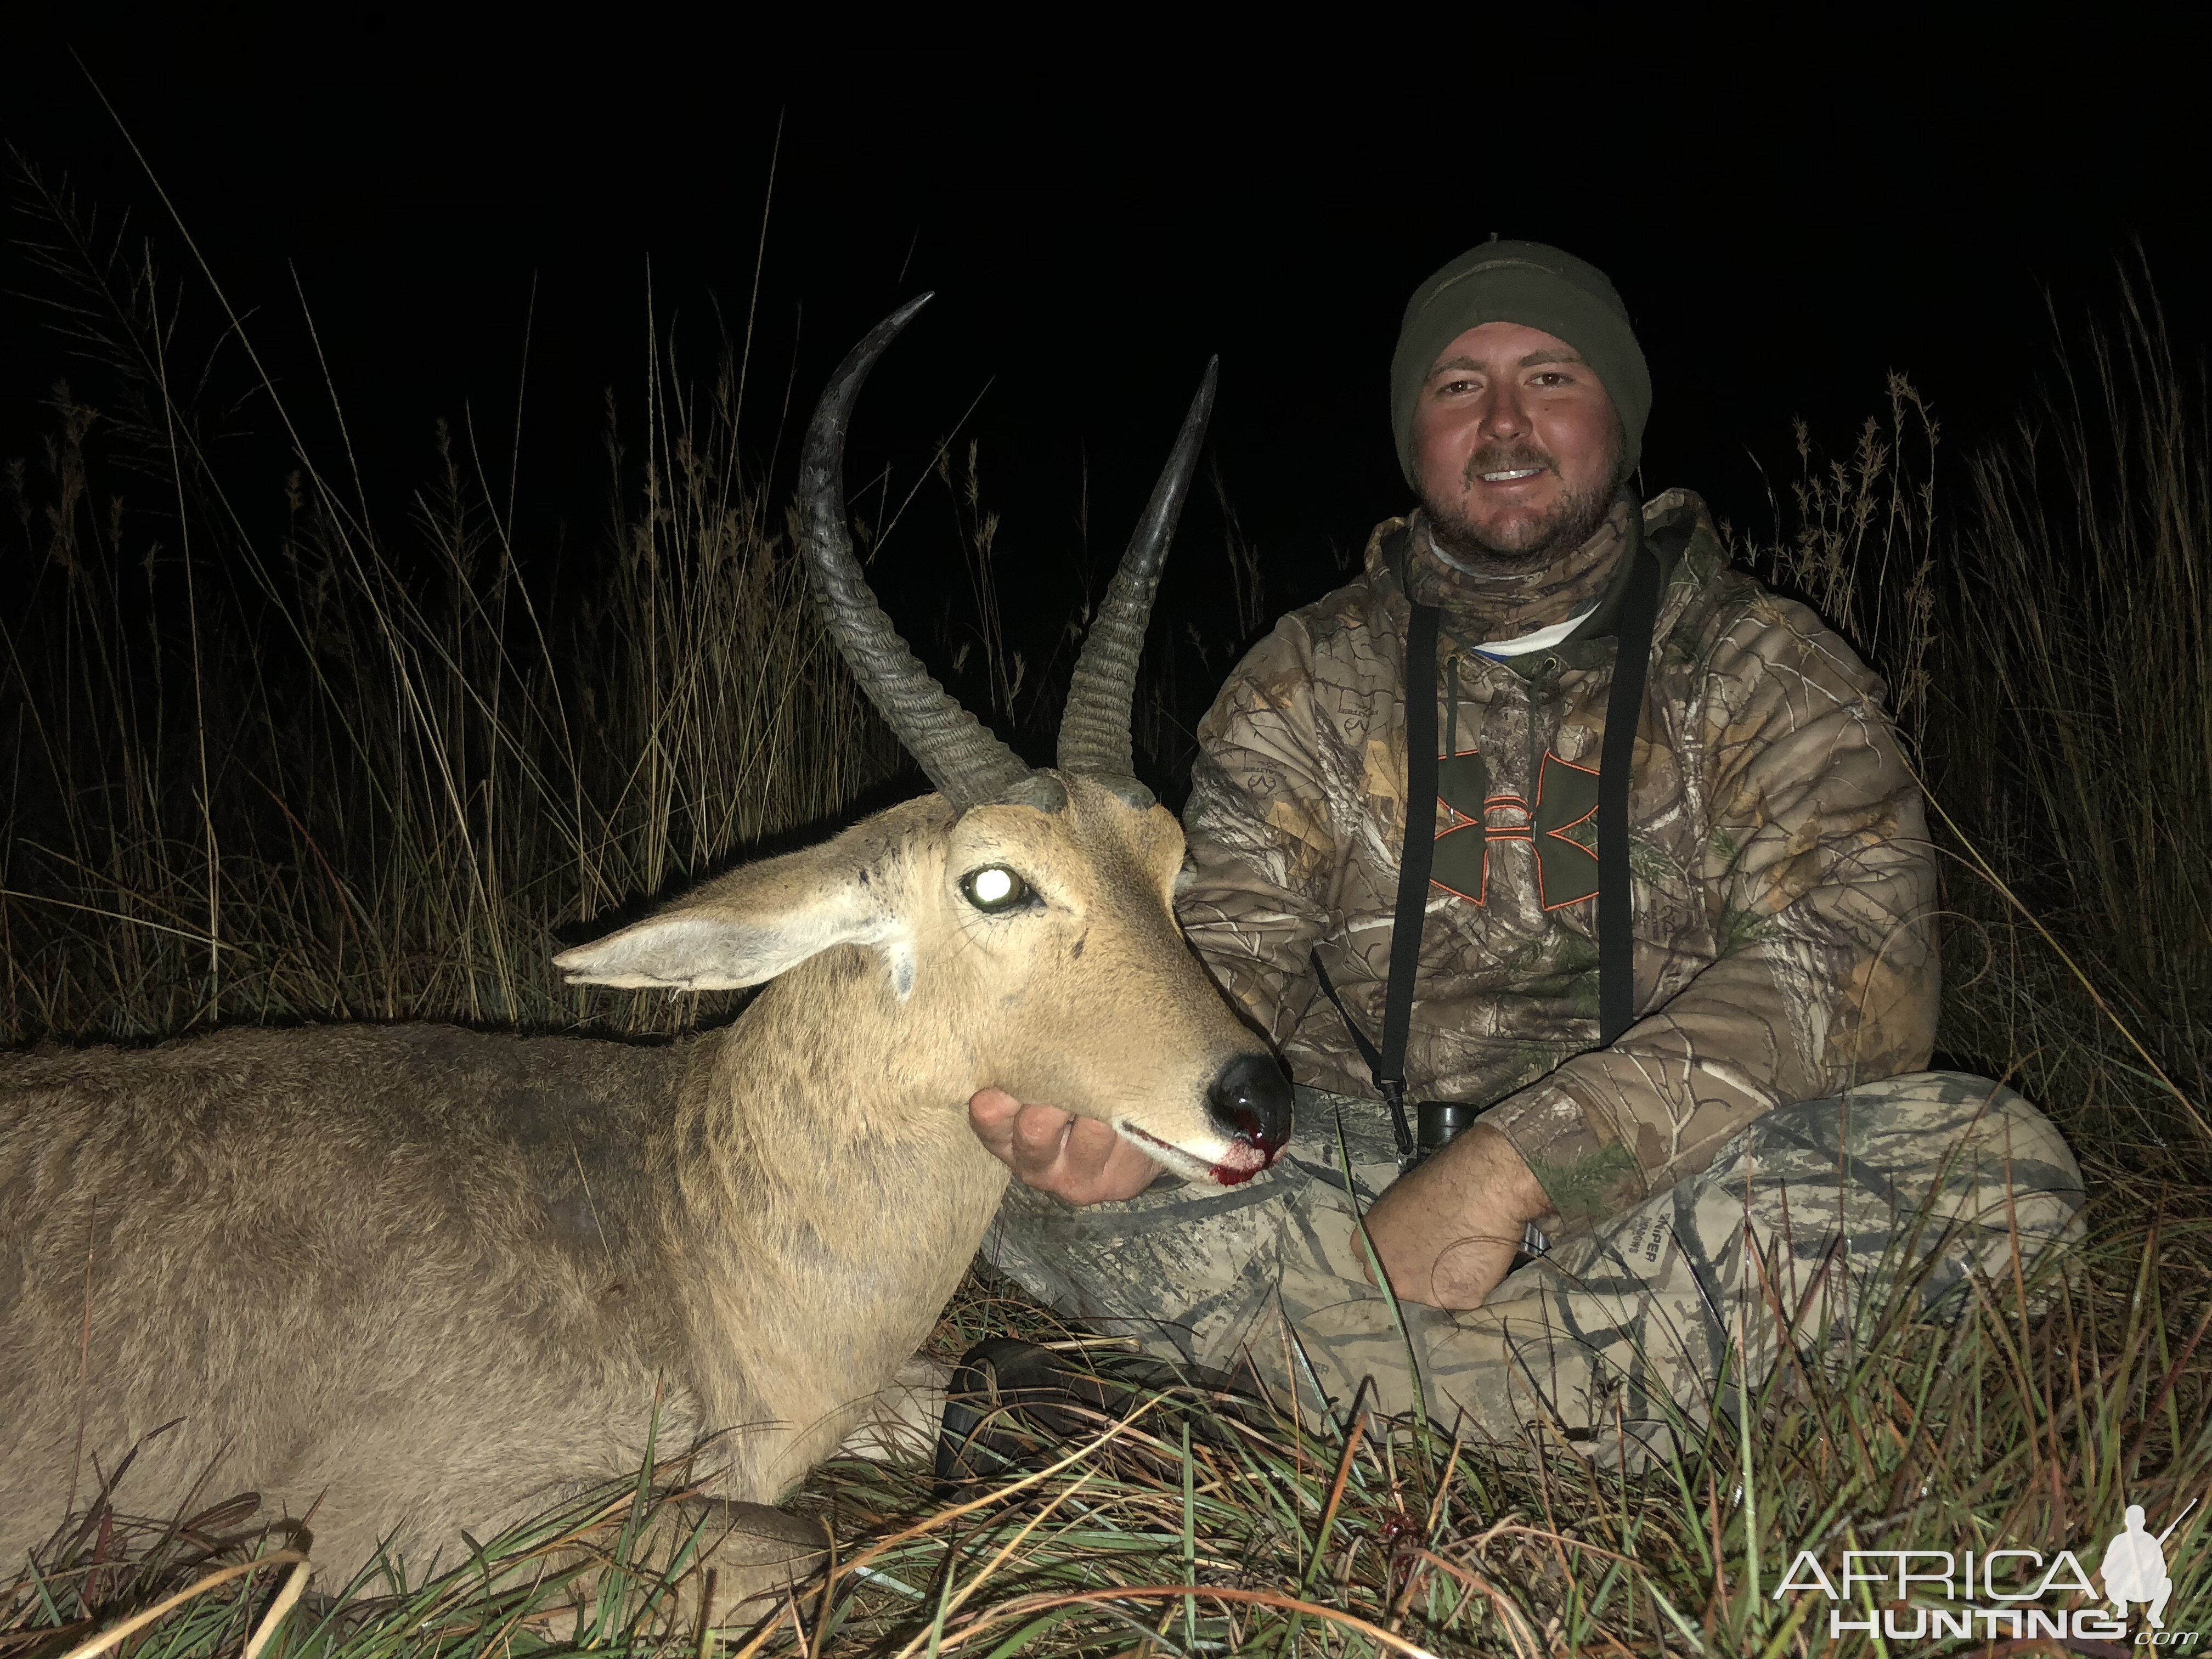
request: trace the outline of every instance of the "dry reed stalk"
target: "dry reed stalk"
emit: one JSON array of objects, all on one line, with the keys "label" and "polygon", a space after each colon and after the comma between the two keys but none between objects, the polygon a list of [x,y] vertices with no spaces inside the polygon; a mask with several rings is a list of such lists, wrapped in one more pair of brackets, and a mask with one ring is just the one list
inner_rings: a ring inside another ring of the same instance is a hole
[{"label": "dry reed stalk", "polygon": [[280,1623],[302,1594],[313,1565],[305,1552],[286,1550],[214,1571],[182,1590],[69,1650],[61,1659],[92,1659],[211,1589],[247,1576],[265,1566],[289,1565],[290,1571],[243,1650],[242,1659],[256,1659]]}]

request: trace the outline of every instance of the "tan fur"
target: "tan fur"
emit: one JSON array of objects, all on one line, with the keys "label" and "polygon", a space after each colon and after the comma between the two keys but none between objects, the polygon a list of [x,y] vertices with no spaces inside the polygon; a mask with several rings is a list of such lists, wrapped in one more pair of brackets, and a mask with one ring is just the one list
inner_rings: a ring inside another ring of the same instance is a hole
[{"label": "tan fur", "polygon": [[[117,1498],[141,1515],[248,1488],[311,1525],[324,1583],[349,1572],[390,1533],[416,1564],[577,1488],[637,1466],[659,1384],[664,1452],[716,1435],[717,1496],[771,1503],[832,1449],[923,1339],[981,1239],[1007,1178],[969,1130],[964,1101],[986,1085],[1143,1129],[1206,1164],[1228,1145],[1206,1116],[1207,1084],[1235,1056],[1261,1052],[1184,947],[1168,905],[1183,844],[1173,817],[1070,776],[1064,811],[993,804],[958,814],[935,795],[896,807],[812,849],[736,871],[638,926],[560,958],[574,978],[624,982],[771,983],[732,1027],[672,1045],[489,1036],[429,1026],[231,1031],[144,1049],[45,1050],[0,1059],[0,1563],[21,1556],[151,1430]],[[960,877],[987,863],[1019,871],[1045,902],[1003,916],[981,915],[958,894]]]}]

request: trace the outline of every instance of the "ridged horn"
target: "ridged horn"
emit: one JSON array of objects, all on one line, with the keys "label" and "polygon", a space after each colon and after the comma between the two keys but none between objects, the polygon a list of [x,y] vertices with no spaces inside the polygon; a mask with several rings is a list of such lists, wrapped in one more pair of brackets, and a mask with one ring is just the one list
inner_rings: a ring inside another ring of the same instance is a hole
[{"label": "ridged horn", "polygon": [[854,676],[901,742],[940,793],[962,809],[1000,797],[1032,774],[1029,767],[932,678],[879,607],[854,553],[848,525],[842,464],[846,433],[859,390],[883,351],[933,295],[925,292],[878,325],[845,358],[823,394],[808,431],[799,471],[801,542],[812,592]]},{"label": "ridged horn", "polygon": [[1126,776],[1133,774],[1131,724],[1132,700],[1147,622],[1165,555],[1183,505],[1214,400],[1218,357],[1211,360],[1172,451],[1086,638],[1073,674],[1058,738],[1058,766],[1070,773]]}]

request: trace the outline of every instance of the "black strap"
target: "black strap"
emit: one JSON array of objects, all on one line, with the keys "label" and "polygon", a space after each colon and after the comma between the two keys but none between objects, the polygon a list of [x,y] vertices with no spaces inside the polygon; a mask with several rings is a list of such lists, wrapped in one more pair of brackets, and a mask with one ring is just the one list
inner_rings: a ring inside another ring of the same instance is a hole
[{"label": "black strap", "polygon": [[1436,665],[1439,617],[1438,608],[1414,603],[1408,627],[1406,653],[1406,734],[1407,768],[1404,835],[1380,1048],[1369,1040],[1340,999],[1315,949],[1310,957],[1320,988],[1336,1008],[1391,1113],[1393,1132],[1401,1168],[1412,1163],[1417,1148],[1407,1111],[1404,1062],[1433,856],[1437,776]]},{"label": "black strap", "polygon": [[1599,872],[1600,1046],[1610,1048],[1634,1022],[1633,918],[1630,861],[1628,806],[1634,744],[1640,723],[1661,582],[1657,559],[1644,550],[1640,535],[1632,541],[1628,554],[1635,561],[1623,600],[1601,753],[1598,812]]},{"label": "black strap", "polygon": [[1376,1084],[1403,1097],[1404,1064],[1434,852],[1438,762],[1436,653],[1440,615],[1437,607],[1415,603],[1408,626],[1406,654],[1406,732],[1407,773],[1404,833],[1381,1048],[1382,1073]]},{"label": "black strap", "polygon": [[1348,1011],[1321,960],[1317,947],[1310,951],[1310,960],[1320,988],[1337,1011],[1362,1058],[1378,1084],[1383,1070],[1381,1054]]},{"label": "black strap", "polygon": [[[1404,1063],[1434,849],[1437,766],[1436,655],[1440,612],[1433,606],[1413,604],[1408,625],[1406,652],[1406,732],[1407,769],[1405,827],[1380,1048],[1362,1031],[1329,978],[1316,947],[1310,957],[1319,987],[1336,1008],[1389,1109],[1401,1168],[1412,1161],[1416,1146],[1406,1109]],[[1600,873],[1599,917],[1601,1046],[1610,1047],[1634,1019],[1632,899],[1629,857],[1628,805],[1634,741],[1641,720],[1661,583],[1658,561],[1644,548],[1639,525],[1632,519],[1628,556],[1633,561],[1617,628],[1616,659],[1601,751],[1598,815]]]}]

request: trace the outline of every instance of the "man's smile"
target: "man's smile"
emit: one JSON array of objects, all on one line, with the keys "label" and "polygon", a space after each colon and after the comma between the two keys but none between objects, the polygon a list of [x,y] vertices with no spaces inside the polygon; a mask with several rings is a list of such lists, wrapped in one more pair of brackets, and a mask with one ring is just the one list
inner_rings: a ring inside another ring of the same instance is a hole
[{"label": "man's smile", "polygon": [[1558,473],[1558,460],[1531,442],[1522,440],[1509,442],[1489,441],[1476,446],[1467,457],[1462,476],[1464,489],[1471,493],[1487,491],[1516,499],[1538,493],[1544,487],[1541,481]]}]

